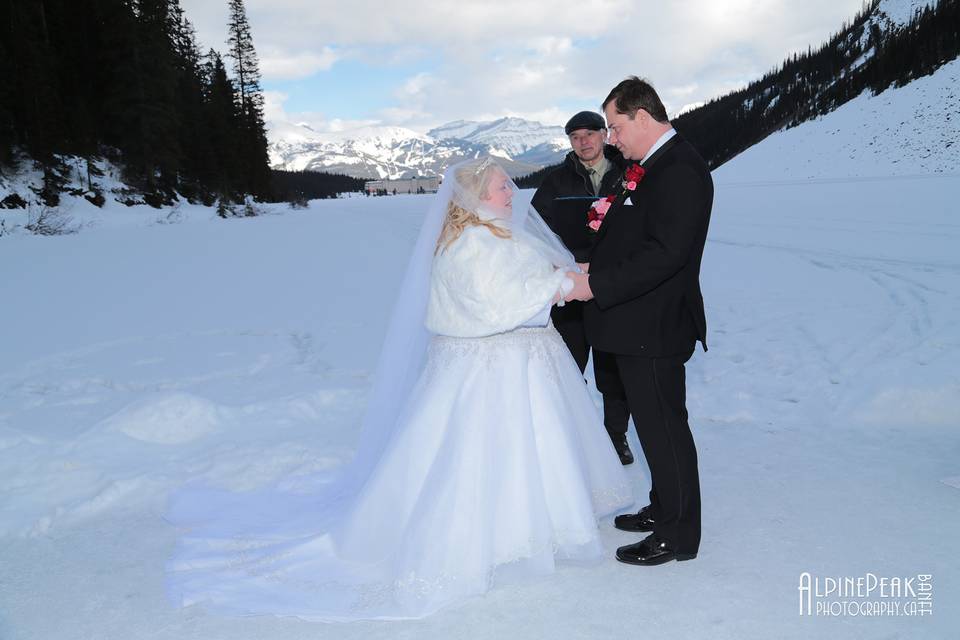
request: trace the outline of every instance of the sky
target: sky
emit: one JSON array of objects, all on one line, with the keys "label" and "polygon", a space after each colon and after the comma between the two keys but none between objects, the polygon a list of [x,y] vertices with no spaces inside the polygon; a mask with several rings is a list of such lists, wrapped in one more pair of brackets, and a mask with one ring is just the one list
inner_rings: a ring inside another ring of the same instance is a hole
[{"label": "sky", "polygon": [[[674,0],[669,2],[642,0],[576,0],[384,2],[380,0],[245,0],[260,64],[269,121],[305,122],[318,131],[341,131],[367,125],[403,126],[419,132],[455,120],[489,120],[512,115],[549,124],[562,124],[578,110],[597,110],[611,88],[630,74],[645,78],[656,87],[671,115],[743,86],[777,65],[790,54],[821,44],[862,8],[863,0]],[[180,0],[204,49],[226,50],[227,0]]]}]

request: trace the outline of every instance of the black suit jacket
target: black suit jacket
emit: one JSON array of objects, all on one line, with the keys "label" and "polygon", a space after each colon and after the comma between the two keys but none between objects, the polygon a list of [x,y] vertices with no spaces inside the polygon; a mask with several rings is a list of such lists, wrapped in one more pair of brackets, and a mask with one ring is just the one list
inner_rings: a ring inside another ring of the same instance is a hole
[{"label": "black suit jacket", "polygon": [[557,234],[579,262],[588,262],[595,238],[587,229],[587,211],[598,198],[614,193],[619,188],[624,159],[614,146],[605,145],[604,154],[610,164],[600,183],[599,195],[594,193],[593,186],[585,168],[573,151],[569,152],[560,166],[545,177],[543,182],[532,198],[531,203],[540,214],[553,232]]},{"label": "black suit jacket", "polygon": [[676,133],[643,164],[646,173],[634,192],[621,195],[610,208],[598,233],[591,256],[589,282],[595,297],[584,308],[584,321],[589,341],[599,350],[615,353],[658,357],[690,353],[699,339],[706,351],[706,323],[699,281],[699,272],[712,206],[714,190],[711,175],[704,161],[692,146]]}]

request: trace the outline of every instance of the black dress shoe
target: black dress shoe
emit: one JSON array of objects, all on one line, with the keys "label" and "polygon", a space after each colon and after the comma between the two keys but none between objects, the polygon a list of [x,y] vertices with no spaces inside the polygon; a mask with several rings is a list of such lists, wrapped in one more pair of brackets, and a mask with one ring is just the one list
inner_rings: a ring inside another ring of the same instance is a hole
[{"label": "black dress shoe", "polygon": [[626,435],[620,436],[613,436],[612,441],[616,451],[623,466],[624,465],[628,465],[634,463],[634,457],[627,443]]},{"label": "black dress shoe", "polygon": [[621,530],[635,532],[653,532],[655,521],[651,513],[651,507],[648,505],[635,514],[625,514],[616,516],[614,520],[614,526]]},{"label": "black dress shoe", "polygon": [[665,541],[656,536],[656,534],[652,534],[640,542],[618,548],[616,555],[617,560],[628,564],[650,566],[662,564],[672,560],[682,561],[696,558],[696,553],[679,553]]}]

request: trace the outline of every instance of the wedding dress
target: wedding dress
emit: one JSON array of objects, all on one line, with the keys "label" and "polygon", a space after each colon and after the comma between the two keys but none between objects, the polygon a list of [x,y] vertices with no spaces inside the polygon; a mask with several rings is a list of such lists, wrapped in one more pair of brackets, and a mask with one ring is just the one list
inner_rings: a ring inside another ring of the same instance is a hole
[{"label": "wedding dress", "polygon": [[[195,488],[174,496],[168,517],[182,532],[168,567],[167,594],[179,606],[197,603],[219,613],[287,615],[322,621],[417,618],[486,591],[502,580],[552,572],[560,560],[580,561],[604,557],[597,519],[633,504],[630,485],[570,353],[549,321],[548,310],[565,277],[557,247],[518,222],[495,217],[474,201],[473,210],[488,226],[467,226],[454,241],[430,257],[429,276],[422,272],[411,290],[412,261],[401,295],[414,310],[406,315],[425,328],[422,357],[402,366],[388,352],[419,338],[389,339],[379,373],[393,369],[403,397],[375,388],[371,400],[389,409],[364,437],[375,437],[339,481],[323,488],[293,486],[240,495]],[[435,211],[421,232],[420,252],[437,247],[439,213]],[[449,188],[438,196],[442,208],[459,196]],[[492,225],[510,232],[507,238],[493,234]],[[444,182],[457,180],[453,169]]]}]

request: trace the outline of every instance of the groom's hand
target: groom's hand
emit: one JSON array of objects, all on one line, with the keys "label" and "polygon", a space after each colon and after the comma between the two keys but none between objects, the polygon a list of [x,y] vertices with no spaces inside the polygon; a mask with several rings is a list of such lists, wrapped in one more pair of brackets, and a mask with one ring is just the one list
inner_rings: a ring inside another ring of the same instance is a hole
[{"label": "groom's hand", "polygon": [[577,266],[581,269],[582,273],[588,273],[589,271],[589,262],[583,263],[579,263],[578,261]]},{"label": "groom's hand", "polygon": [[589,284],[589,275],[572,272],[568,272],[567,276],[575,283],[573,288],[566,296],[564,301],[569,302],[574,300],[583,301],[590,301],[594,296]]}]

